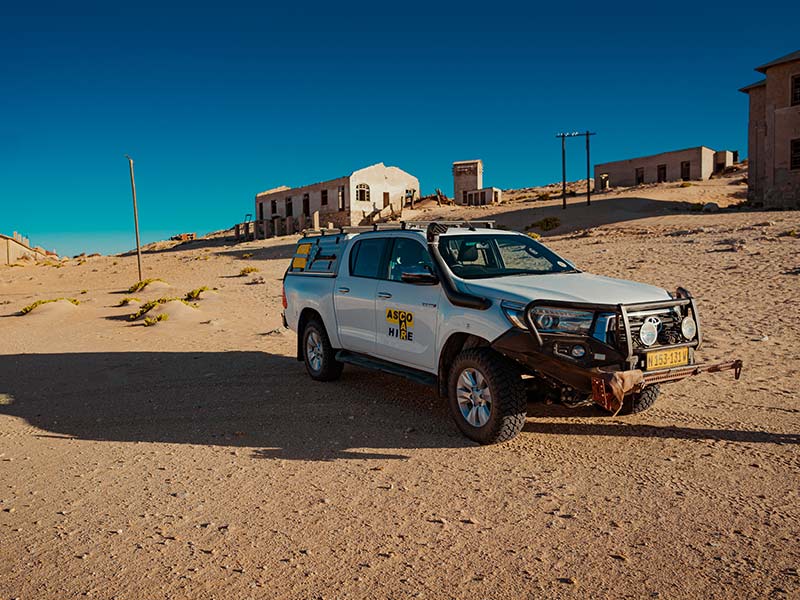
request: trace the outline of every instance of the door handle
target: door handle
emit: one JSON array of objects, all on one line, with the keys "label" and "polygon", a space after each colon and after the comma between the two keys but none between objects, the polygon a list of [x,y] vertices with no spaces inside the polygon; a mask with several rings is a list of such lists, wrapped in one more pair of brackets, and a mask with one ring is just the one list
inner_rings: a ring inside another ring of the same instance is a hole
[{"label": "door handle", "polygon": [[385,299],[392,298],[392,294],[391,293],[383,292],[378,292],[377,297]]},{"label": "door handle", "polygon": [[345,287],[341,287],[337,290],[339,293],[346,294],[350,292],[350,288]]}]

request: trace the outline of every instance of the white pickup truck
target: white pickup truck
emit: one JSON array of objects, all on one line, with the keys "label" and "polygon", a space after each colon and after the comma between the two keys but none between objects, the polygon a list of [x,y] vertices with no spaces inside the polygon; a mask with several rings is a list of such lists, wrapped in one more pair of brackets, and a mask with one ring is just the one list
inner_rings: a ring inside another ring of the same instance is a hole
[{"label": "white pickup truck", "polygon": [[673,294],[654,286],[585,273],[528,235],[494,229],[491,222],[430,222],[370,228],[366,231],[309,232],[300,240],[283,282],[284,323],[298,333],[297,356],[314,380],[327,381],[338,379],[346,363],[393,373],[436,386],[440,395],[447,398],[456,424],[466,436],[484,445],[514,438],[524,425],[528,395],[558,400],[572,407],[594,402],[612,413],[643,411],[656,401],[660,384],[707,372],[734,369],[737,379],[743,365],[738,359],[716,364],[698,364],[695,354],[702,340],[695,299],[681,287]]}]

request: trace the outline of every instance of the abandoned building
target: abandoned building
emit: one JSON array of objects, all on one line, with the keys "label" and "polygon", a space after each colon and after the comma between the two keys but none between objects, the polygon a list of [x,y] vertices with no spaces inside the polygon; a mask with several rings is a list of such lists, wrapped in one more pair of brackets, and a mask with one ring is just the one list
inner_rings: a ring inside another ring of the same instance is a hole
[{"label": "abandoned building", "polygon": [[734,164],[738,158],[738,153],[730,151],[716,151],[704,146],[662,153],[654,155],[598,164],[594,168],[595,191],[604,191],[610,187],[635,185],[673,181],[705,180],[710,178],[712,174],[723,171]]},{"label": "abandoned building", "polygon": [[501,189],[492,187],[483,188],[483,162],[479,160],[457,161],[453,163],[454,193],[454,200],[456,204],[469,205],[484,205],[501,202],[502,197]]},{"label": "abandoned building", "polygon": [[786,208],[800,206],[800,50],[765,64],[754,69],[764,75],[764,79],[740,89],[749,96],[748,154],[748,197],[750,201],[771,207]]},{"label": "abandoned building", "polygon": [[419,195],[419,182],[417,178],[396,167],[379,163],[355,171],[348,175],[336,179],[295,188],[281,186],[257,194],[255,200],[255,225],[257,238],[294,233],[308,227],[332,224],[336,226],[351,226],[368,224],[401,214],[405,203]]},{"label": "abandoned building", "polygon": [[40,247],[32,247],[28,238],[21,235],[15,231],[12,236],[0,234],[0,264],[9,265],[16,264],[18,260],[24,259],[39,260],[46,260],[52,258],[59,259],[55,252],[46,250]]}]

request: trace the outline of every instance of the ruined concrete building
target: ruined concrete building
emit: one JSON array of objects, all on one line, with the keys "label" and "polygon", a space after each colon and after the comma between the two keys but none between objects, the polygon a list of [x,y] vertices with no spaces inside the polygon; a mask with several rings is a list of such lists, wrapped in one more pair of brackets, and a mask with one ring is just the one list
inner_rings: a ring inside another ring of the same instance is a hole
[{"label": "ruined concrete building", "polygon": [[[398,168],[379,163],[355,171],[348,175],[336,179],[295,188],[281,186],[257,194],[255,200],[256,227],[258,237],[293,233],[313,225],[324,226],[331,222],[334,226],[366,225],[401,213],[406,201],[419,195],[419,182],[417,178]],[[315,216],[319,223],[313,223]]]},{"label": "ruined concrete building", "polygon": [[712,174],[723,171],[738,159],[738,153],[730,151],[716,151],[704,146],[652,155],[594,165],[595,191],[602,191],[614,186],[626,186],[673,181],[705,180],[710,178]]},{"label": "ruined concrete building", "polygon": [[455,204],[470,205],[484,205],[501,202],[502,194],[500,188],[489,187],[483,188],[483,164],[481,160],[468,160],[466,161],[458,161],[453,163],[454,193]]},{"label": "ruined concrete building", "polygon": [[771,207],[787,208],[800,207],[800,51],[796,51],[756,68],[765,78],[739,90],[749,95],[748,160],[749,164],[748,181],[748,197],[751,201]]}]

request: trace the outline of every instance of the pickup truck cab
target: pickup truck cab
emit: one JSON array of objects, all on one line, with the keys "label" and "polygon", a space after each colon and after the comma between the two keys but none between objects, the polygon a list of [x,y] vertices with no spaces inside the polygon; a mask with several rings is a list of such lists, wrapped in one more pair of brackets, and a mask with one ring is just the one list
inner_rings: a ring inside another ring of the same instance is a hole
[{"label": "pickup truck cab", "polygon": [[447,398],[456,424],[465,435],[482,444],[512,439],[524,425],[528,395],[556,399],[571,407],[595,402],[610,412],[641,412],[656,402],[661,384],[706,372],[734,369],[738,379],[741,360],[710,365],[696,362],[702,339],[695,299],[682,287],[672,294],[659,287],[586,273],[539,242],[522,233],[494,229],[491,222],[429,222],[351,230],[308,232],[299,242],[284,279],[284,322],[298,334],[297,355],[315,381],[337,380],[345,363],[398,374],[436,387],[440,395]]}]

